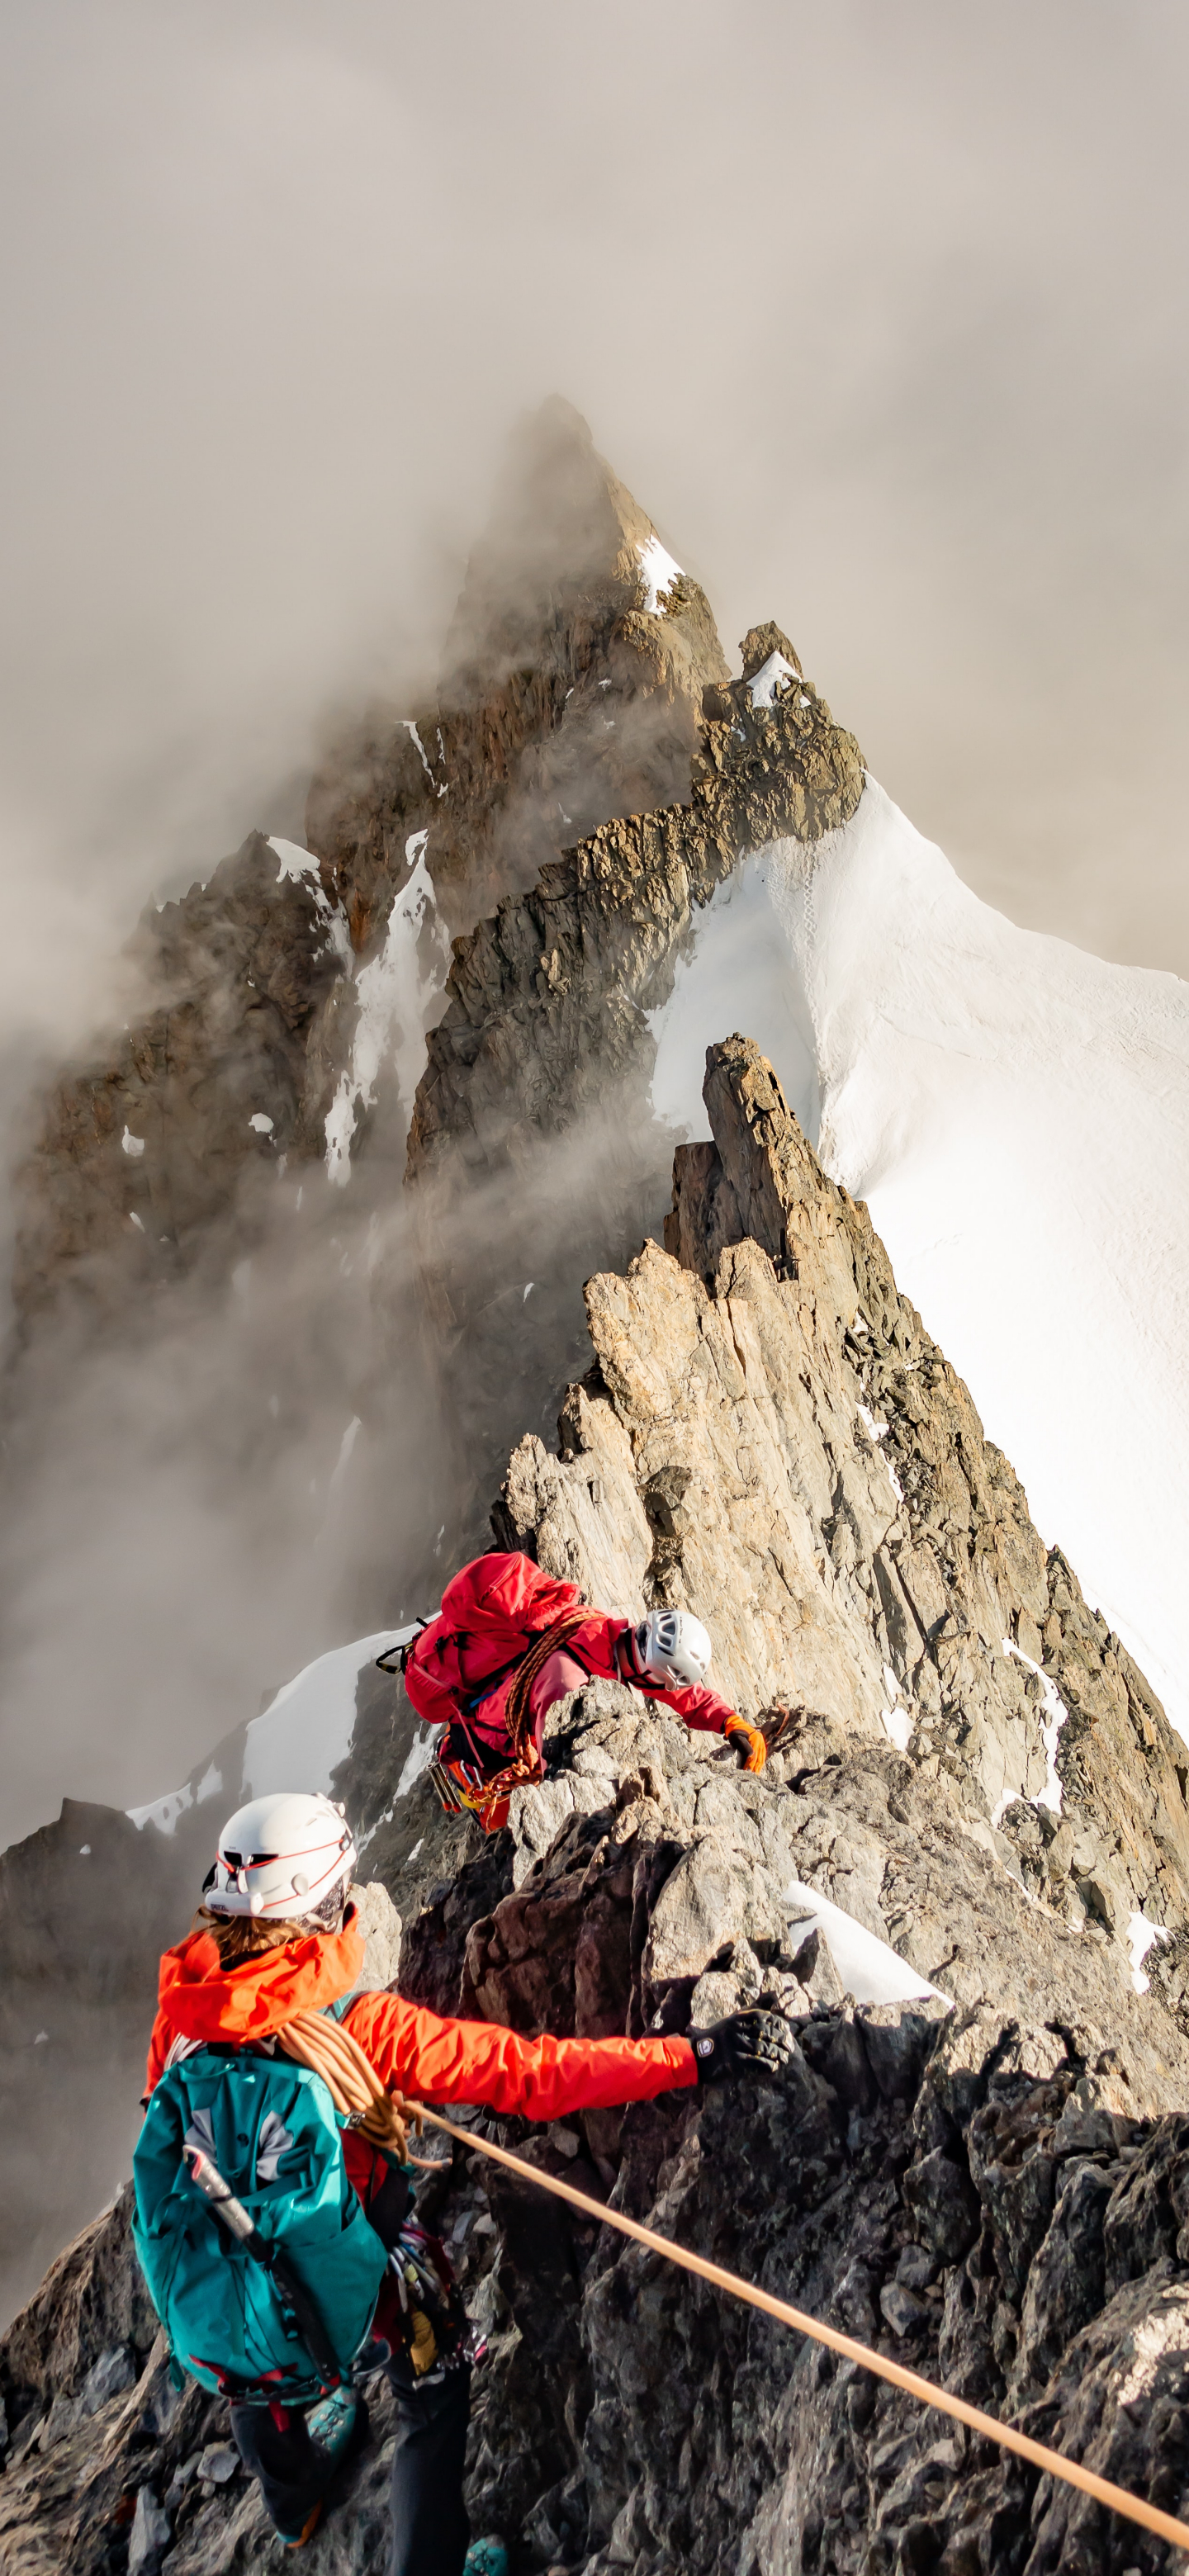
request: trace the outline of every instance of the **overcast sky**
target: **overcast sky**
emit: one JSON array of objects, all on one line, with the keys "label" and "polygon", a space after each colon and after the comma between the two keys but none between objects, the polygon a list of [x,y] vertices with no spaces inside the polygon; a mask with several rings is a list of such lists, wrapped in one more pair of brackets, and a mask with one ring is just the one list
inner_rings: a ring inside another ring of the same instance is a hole
[{"label": "overcast sky", "polygon": [[0,684],[0,859],[7,883],[0,997],[8,1022],[68,1044],[108,995],[111,950],[150,889],[201,868],[282,809],[335,707],[429,670],[509,423],[555,388],[586,412],[598,443],[711,594],[730,653],[749,622],[774,614],[887,787],[984,895],[1014,915],[1122,959],[1189,968],[1180,754],[1185,694],[1186,11],[1151,0],[1008,0],[991,12],[942,0],[831,0],[831,6],[457,0],[443,11],[400,0],[8,0],[0,120],[0,238],[9,388],[0,435],[8,530]]}]

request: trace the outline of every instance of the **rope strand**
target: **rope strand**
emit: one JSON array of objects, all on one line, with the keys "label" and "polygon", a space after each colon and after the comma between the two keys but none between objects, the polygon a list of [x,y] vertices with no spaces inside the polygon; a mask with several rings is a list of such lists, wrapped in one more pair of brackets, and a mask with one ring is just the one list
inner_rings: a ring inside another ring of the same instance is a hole
[{"label": "rope strand", "polygon": [[1039,2470],[1082,2491],[1104,2507],[1154,2533],[1182,2551],[1189,2552],[1189,2526],[970,2404],[911,2370],[751,2284],[541,2170],[489,2140],[460,2129],[433,2111],[421,2108],[420,2119],[563,2200],[600,2225],[609,2226],[662,2257],[871,2372],[910,2395],[1024,2459]]}]

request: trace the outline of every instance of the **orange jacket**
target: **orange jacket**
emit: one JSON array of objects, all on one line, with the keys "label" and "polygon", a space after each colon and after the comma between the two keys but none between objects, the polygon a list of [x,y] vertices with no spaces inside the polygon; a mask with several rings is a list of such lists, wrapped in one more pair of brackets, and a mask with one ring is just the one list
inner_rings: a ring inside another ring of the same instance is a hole
[{"label": "orange jacket", "polygon": [[[689,2041],[680,2037],[588,2041],[545,2036],[531,2041],[495,2024],[442,2018],[387,1991],[360,1993],[342,2019],[388,2087],[431,2103],[485,2103],[495,2110],[545,2122],[587,2108],[618,2105],[694,2084],[697,2064]],[[161,1958],[158,2011],[148,2054],[146,2097],[158,2082],[174,2037],[239,2043],[267,2037],[300,2012],[320,2010],[352,1990],[363,1964],[364,1946],[352,1908],[338,1935],[311,1933],[223,1970],[212,1935],[195,1931]]]}]

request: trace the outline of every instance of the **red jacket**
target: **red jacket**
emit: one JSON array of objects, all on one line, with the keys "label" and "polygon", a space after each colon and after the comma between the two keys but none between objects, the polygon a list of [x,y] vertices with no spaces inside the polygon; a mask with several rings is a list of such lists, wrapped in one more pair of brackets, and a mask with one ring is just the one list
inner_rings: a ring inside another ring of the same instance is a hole
[{"label": "red jacket", "polygon": [[[486,2103],[496,2110],[545,2122],[582,2109],[618,2105],[691,2085],[697,2080],[692,2045],[682,2037],[586,2041],[545,2036],[529,2041],[498,2025],[441,2018],[388,1992],[363,1992],[355,1998],[342,2020],[387,2085],[416,2101]],[[265,2038],[301,2011],[319,2011],[353,1989],[363,1964],[364,1944],[351,1909],[338,1935],[311,1933],[224,1970],[212,1935],[194,1931],[161,1958],[159,2007],[148,2052],[146,2098],[159,2080],[174,2037],[231,2042]],[[345,2131],[344,2149],[351,2180],[366,2202],[374,2153],[355,2132]]]},{"label": "red jacket", "polygon": [[[405,1675],[407,1693],[418,1714],[430,1725],[443,1726],[462,1714],[472,1720],[485,1738],[497,1742],[504,1731],[504,1706],[518,1664],[535,1636],[584,1604],[577,1587],[555,1580],[521,1553],[488,1553],[465,1565],[444,1589],[440,1615],[422,1631],[409,1655]],[[565,1651],[592,1676],[623,1680],[614,1649],[632,1623],[590,1609],[580,1626],[565,1639]],[[633,1686],[670,1707],[693,1729],[722,1733],[734,1712],[715,1692],[703,1686],[673,1687],[633,1678]]]}]

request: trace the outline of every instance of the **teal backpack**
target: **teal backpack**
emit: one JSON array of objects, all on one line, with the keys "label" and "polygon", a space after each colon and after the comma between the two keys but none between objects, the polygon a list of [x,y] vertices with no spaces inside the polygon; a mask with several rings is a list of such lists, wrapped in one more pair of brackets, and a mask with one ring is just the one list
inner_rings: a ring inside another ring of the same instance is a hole
[{"label": "teal backpack", "polygon": [[[301,2402],[326,2388],[328,2352],[343,2379],[365,2342],[388,2258],[348,2178],[332,2097],[320,2076],[289,2058],[204,2044],[165,2071],[151,2097],[133,2161],[136,2208],[132,2234],[146,2284],[176,2361],[208,2390],[256,2401]],[[242,2204],[267,2247],[278,2243],[322,2329],[320,2362],[273,2273],[227,2234],[194,2180],[183,2151],[200,2147]]]}]

